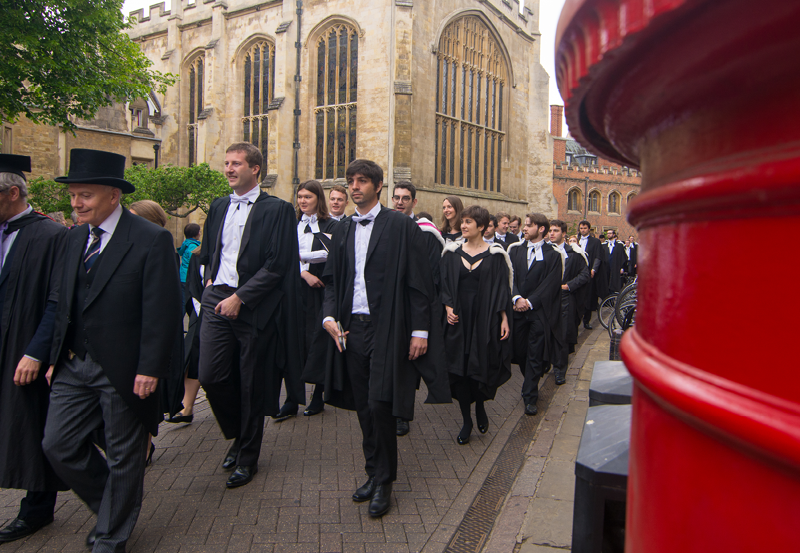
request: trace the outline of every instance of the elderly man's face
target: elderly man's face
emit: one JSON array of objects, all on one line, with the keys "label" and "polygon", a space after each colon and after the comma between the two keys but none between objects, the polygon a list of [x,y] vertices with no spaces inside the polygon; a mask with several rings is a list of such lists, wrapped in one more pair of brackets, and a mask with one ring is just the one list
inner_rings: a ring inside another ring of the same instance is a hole
[{"label": "elderly man's face", "polygon": [[121,193],[120,189],[111,186],[94,184],[69,184],[70,203],[81,224],[89,224],[93,226],[99,226],[114,210],[119,203]]}]

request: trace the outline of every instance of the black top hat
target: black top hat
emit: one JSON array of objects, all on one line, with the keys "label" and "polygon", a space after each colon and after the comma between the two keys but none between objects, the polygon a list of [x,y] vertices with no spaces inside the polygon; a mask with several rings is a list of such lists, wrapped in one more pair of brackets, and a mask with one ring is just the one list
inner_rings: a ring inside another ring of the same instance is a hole
[{"label": "black top hat", "polygon": [[64,177],[59,177],[54,180],[60,183],[102,184],[119,188],[124,193],[131,193],[135,191],[135,186],[124,179],[126,157],[119,154],[95,150],[75,148],[70,151],[70,163],[68,175]]},{"label": "black top hat", "polygon": [[26,178],[23,172],[31,172],[31,158],[27,156],[8,154],[0,154],[0,172],[5,172],[17,174],[25,179]]}]

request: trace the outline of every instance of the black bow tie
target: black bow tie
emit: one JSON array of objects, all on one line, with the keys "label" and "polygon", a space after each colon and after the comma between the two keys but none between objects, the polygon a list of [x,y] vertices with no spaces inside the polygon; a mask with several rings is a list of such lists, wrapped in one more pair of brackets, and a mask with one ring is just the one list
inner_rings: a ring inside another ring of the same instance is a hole
[{"label": "black bow tie", "polygon": [[313,231],[310,226],[310,224],[307,224],[305,228],[304,233],[308,234],[309,233],[313,233]]}]

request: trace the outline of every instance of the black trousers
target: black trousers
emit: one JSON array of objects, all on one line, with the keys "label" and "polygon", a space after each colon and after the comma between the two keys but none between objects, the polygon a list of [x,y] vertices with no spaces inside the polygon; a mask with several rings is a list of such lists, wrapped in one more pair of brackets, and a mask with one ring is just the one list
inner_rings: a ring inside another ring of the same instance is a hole
[{"label": "black trousers", "polygon": [[557,355],[557,361],[553,363],[554,371],[554,376],[565,376],[567,368],[570,350],[567,340],[568,330],[570,322],[570,292],[562,289],[561,294],[561,331],[560,335],[561,341]]},{"label": "black trousers", "polygon": [[274,326],[270,323],[262,333],[252,325],[238,319],[230,319],[217,314],[213,311],[219,302],[231,296],[233,292],[209,285],[205,290],[202,298],[203,320],[200,332],[199,378],[220,428],[227,439],[235,439],[234,450],[238,450],[237,465],[244,466],[257,465],[263,438],[265,381],[268,365],[275,362],[263,353],[273,350],[268,345],[274,336]]},{"label": "black trousers", "polygon": [[18,518],[32,524],[49,519],[53,517],[57,496],[57,492],[44,492],[28,491],[25,497],[21,500]]},{"label": "black trousers", "polygon": [[362,433],[362,447],[365,459],[365,469],[369,477],[374,477],[377,484],[387,484],[396,480],[397,470],[397,449],[396,420],[392,413],[392,402],[369,400],[369,387],[374,337],[374,328],[371,322],[354,320],[350,324],[345,353],[346,366],[356,406],[356,410]]},{"label": "black trousers", "polygon": [[524,376],[522,391],[522,396],[526,405],[531,404],[535,405],[538,399],[538,384],[544,370],[545,325],[538,317],[534,317],[530,320],[522,317],[514,317],[514,357],[518,360],[525,360],[521,366]]}]

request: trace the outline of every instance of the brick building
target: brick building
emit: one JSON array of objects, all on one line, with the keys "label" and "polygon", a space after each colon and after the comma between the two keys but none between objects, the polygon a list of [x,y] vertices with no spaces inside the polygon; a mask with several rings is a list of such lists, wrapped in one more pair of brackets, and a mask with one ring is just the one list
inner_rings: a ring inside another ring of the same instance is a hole
[{"label": "brick building", "polygon": [[556,206],[551,184],[552,141],[548,132],[548,76],[539,60],[538,1],[527,1],[521,10],[519,0],[306,0],[299,11],[297,0],[170,0],[133,13],[136,22],[128,32],[159,71],[180,75],[180,81],[159,98],[164,113],[150,127],[162,142],[162,162],[180,165],[204,162],[221,171],[227,145],[245,140],[260,148],[266,157],[262,185],[277,196],[290,201],[297,183],[316,178],[326,187],[344,183],[344,169],[353,158],[369,158],[382,165],[389,194],[397,180],[411,180],[419,191],[417,209],[431,212],[438,220],[445,195],[459,195],[466,205],[478,203],[495,212],[501,210],[522,213],[534,209],[555,216]]},{"label": "brick building", "polygon": [[628,222],[626,217],[628,202],[640,193],[642,177],[639,171],[609,161],[591,154],[570,137],[562,137],[562,126],[563,106],[551,105],[551,133],[554,140],[553,193],[558,203],[558,217],[566,222],[571,228],[584,219],[589,220],[596,235],[613,228],[623,240],[632,235],[636,235],[635,230]]}]

